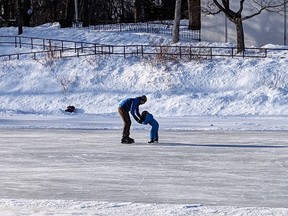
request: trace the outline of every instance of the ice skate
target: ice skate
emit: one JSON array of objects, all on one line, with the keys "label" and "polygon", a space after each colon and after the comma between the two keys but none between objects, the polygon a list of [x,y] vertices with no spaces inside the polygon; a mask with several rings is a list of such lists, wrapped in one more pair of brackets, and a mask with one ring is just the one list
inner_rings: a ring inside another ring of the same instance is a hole
[{"label": "ice skate", "polygon": [[133,139],[129,137],[124,137],[121,139],[121,143],[127,144],[131,144],[135,142],[134,139]]},{"label": "ice skate", "polygon": [[150,139],[152,140],[148,141],[148,143],[158,143],[158,139]]}]

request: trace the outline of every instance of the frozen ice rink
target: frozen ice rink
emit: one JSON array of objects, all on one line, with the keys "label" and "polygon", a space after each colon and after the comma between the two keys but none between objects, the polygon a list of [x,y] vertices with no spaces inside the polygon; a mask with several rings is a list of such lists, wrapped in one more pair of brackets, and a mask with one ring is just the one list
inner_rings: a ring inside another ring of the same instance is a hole
[{"label": "frozen ice rink", "polygon": [[[131,129],[132,137],[136,139],[136,144],[120,144],[121,130],[121,122],[115,123],[115,128],[106,129],[110,126],[109,120],[98,129],[89,128],[89,122],[94,120],[88,118],[85,123],[86,127],[79,125],[76,120],[68,123],[57,119],[42,121],[34,119],[13,122],[13,118],[9,120],[1,118],[6,128],[2,125],[0,132],[0,177],[1,199],[37,199],[70,200],[92,200],[116,202],[159,203],[173,204],[198,203],[205,205],[283,208],[287,207],[288,193],[288,133],[284,130],[223,130],[201,130],[200,125],[198,130],[184,130],[179,123],[177,130],[169,128],[169,121],[163,122],[168,128],[160,130],[160,144],[147,144],[149,131],[149,127],[145,125],[143,130]],[[273,128],[273,120],[258,119],[257,127],[262,127],[264,122]],[[216,125],[221,125],[221,120],[209,120]],[[234,119],[233,124],[240,125],[244,123]],[[191,124],[199,122],[199,119],[191,119]],[[77,128],[69,127],[70,123]],[[247,119],[246,125],[251,125]],[[226,123],[222,127],[229,127]]]}]

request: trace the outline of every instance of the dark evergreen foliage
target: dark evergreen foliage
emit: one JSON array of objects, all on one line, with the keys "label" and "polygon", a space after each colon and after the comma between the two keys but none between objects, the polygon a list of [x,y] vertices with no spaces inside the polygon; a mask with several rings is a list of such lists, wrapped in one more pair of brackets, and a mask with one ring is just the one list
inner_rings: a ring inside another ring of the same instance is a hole
[{"label": "dark evergreen foliage", "polygon": [[[93,25],[99,23],[107,23],[130,22],[140,21],[141,22],[159,20],[174,20],[175,0],[164,0],[160,1],[150,0],[77,0],[78,6],[79,21],[81,21],[84,26]],[[20,10],[22,17],[23,26],[34,26],[50,22],[59,22],[64,26],[70,27],[75,19],[75,0],[19,0],[21,6]],[[0,20],[17,20],[18,18],[16,0],[0,0]],[[183,1],[182,9],[183,8],[182,18],[188,18],[187,7],[187,1]]]}]

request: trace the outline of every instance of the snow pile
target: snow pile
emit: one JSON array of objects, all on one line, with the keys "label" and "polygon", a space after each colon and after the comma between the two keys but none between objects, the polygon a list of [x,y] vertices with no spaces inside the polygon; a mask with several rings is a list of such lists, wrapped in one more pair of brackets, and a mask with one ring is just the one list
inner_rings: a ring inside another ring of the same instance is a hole
[{"label": "snow pile", "polygon": [[221,206],[209,207],[196,204],[194,205],[178,205],[156,204],[126,203],[91,202],[88,201],[84,202],[60,200],[43,200],[39,201],[35,200],[0,200],[0,205],[1,213],[5,215],[33,215],[37,216],[54,215],[77,215],[81,216],[88,215],[117,216],[123,216],[127,215],[132,216],[152,216],[150,215],[169,216],[189,215],[198,216],[225,215],[241,216],[239,215],[247,215],[276,216],[288,214],[288,210],[283,208],[274,209],[264,208],[255,208],[249,207],[245,208],[237,207],[229,207]]},{"label": "snow pile", "polygon": [[[65,107],[72,104],[87,114],[115,114],[120,100],[127,97],[132,97],[144,94],[148,95],[148,102],[146,108],[160,116],[214,115],[287,115],[288,87],[287,66],[288,60],[282,56],[287,56],[287,51],[279,51],[271,57],[262,59],[246,58],[216,58],[211,60],[203,59],[192,60],[188,62],[178,59],[169,60],[134,57],[124,58],[120,56],[92,56],[77,58],[49,60],[45,59],[18,61],[0,61],[0,79],[1,102],[0,109],[2,113],[60,114]],[[158,45],[171,44],[171,37],[142,33],[112,32],[102,32],[90,30],[68,29],[60,29],[56,24],[46,25],[33,28],[25,28],[23,36],[46,38],[53,38],[115,45],[136,44]],[[31,48],[21,48],[1,45],[1,53],[26,52]],[[18,31],[14,28],[0,28],[0,35],[15,35]],[[181,41],[178,45],[210,45],[206,42],[189,42]],[[213,43],[214,46],[224,46],[219,43]]]}]

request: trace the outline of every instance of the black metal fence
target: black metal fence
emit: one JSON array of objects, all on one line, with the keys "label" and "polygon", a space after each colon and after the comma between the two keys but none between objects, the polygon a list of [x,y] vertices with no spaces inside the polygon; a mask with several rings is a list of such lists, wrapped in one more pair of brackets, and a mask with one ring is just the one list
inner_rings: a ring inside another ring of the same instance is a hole
[{"label": "black metal fence", "polygon": [[[165,35],[172,36],[173,30],[173,23],[169,22],[163,23],[149,22],[145,22],[147,23],[127,23],[105,24],[99,24],[87,27],[87,28],[95,30],[108,31],[115,31],[138,32],[142,32],[160,34]],[[186,25],[180,25],[179,31],[179,35],[180,39],[193,40],[201,41],[201,34],[200,30],[188,30],[188,26]]]},{"label": "black metal fence", "polygon": [[[232,57],[255,58],[263,58],[274,55],[279,49],[259,48],[246,48],[246,52],[238,53],[236,47],[217,47],[187,46],[166,46],[138,45],[104,45],[92,43],[63,40],[59,40],[33,37],[11,36],[0,36],[0,46],[3,46],[7,45],[21,48],[24,47],[30,49],[28,52],[21,52],[10,54],[4,54],[0,55],[0,60],[9,60],[30,58],[35,59],[43,58],[44,56],[48,56],[54,58],[76,57],[92,55],[117,55],[125,57],[134,56],[157,58],[175,58],[188,60],[201,58],[210,59],[218,57]],[[288,56],[280,56],[283,58]]]}]

